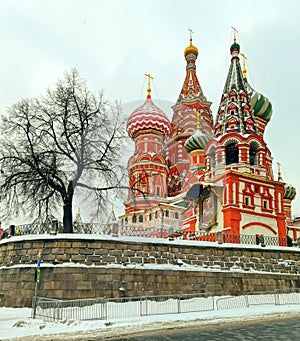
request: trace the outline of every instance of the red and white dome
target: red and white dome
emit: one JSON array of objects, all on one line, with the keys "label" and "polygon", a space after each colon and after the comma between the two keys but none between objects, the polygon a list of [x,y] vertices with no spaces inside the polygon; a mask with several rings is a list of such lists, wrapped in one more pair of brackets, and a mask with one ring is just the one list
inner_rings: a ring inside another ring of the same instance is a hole
[{"label": "red and white dome", "polygon": [[171,124],[166,114],[152,102],[151,98],[147,98],[143,105],[134,110],[129,117],[127,122],[126,129],[129,136],[133,138],[143,133],[147,133],[152,132],[160,135],[164,135],[168,137],[170,133],[170,128]]}]

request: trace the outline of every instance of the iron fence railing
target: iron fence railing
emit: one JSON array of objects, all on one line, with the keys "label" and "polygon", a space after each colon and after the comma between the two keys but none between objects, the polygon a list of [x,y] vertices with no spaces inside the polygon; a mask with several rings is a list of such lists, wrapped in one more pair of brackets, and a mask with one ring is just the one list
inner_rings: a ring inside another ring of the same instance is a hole
[{"label": "iron fence railing", "polygon": [[217,310],[225,310],[239,308],[249,307],[247,296],[235,296],[231,297],[222,297],[217,299],[216,302],[216,306]]},{"label": "iron fence railing", "polygon": [[275,291],[276,299],[276,304],[279,305],[298,304],[300,304],[300,289],[294,289],[293,291],[289,290],[277,290]]},{"label": "iron fence railing", "polygon": [[[177,230],[171,227],[163,226],[154,227],[135,225],[129,225],[119,226],[117,223],[113,224],[91,223],[74,222],[73,227],[73,232],[79,234],[93,234],[119,236],[129,236],[149,238],[169,238],[170,240],[177,239],[201,241],[224,243],[230,243],[247,245],[274,246],[294,246],[288,240],[287,238],[281,238],[272,236],[258,235],[232,234],[225,231],[221,231],[214,233],[208,233],[202,230],[198,231],[190,230],[186,229],[182,230]],[[18,235],[41,234],[55,234],[63,231],[63,227],[62,222],[55,221],[53,226],[53,221],[42,224],[26,224],[16,226],[12,225],[2,233],[2,239],[6,237]]]},{"label": "iron fence railing", "polygon": [[252,245],[250,244],[254,244],[258,243],[256,241],[256,236],[252,235],[246,235],[242,234],[241,236],[240,234],[240,243],[243,244],[247,244]]},{"label": "iron fence railing", "polygon": [[33,307],[35,306],[35,317],[41,318],[45,320],[85,320],[117,318],[124,318],[154,315],[169,314],[175,314],[187,312],[192,312],[214,310],[214,299],[212,295],[207,293],[197,293],[195,294],[174,295],[166,296],[129,297],[119,298],[100,298],[92,299],[70,300],[66,301],[37,297],[36,302],[33,298]]},{"label": "iron fence railing", "polygon": [[282,238],[281,236],[281,238],[269,236],[264,236],[264,241],[265,245],[271,245],[275,246],[280,245],[287,245],[287,238]]},{"label": "iron fence railing", "polygon": [[239,296],[221,297],[216,300],[216,306],[218,310],[227,309],[246,308],[255,305],[279,305],[300,304],[300,289],[294,288],[282,290],[277,290],[266,292],[250,292],[243,296]]},{"label": "iron fence railing", "polygon": [[[20,235],[41,234],[55,233],[59,233],[63,232],[63,223],[58,221],[57,220],[54,228],[52,222],[40,223],[22,224],[17,226],[13,225],[3,231],[2,238],[10,236]],[[112,230],[110,228],[107,224],[97,223],[78,223],[74,222],[73,225],[73,232],[79,234],[81,233],[86,234],[100,234],[104,235],[111,234]]]},{"label": "iron fence railing", "polygon": [[154,227],[127,225],[123,225],[125,226],[120,227],[118,233],[119,231],[119,235],[128,236],[142,237],[151,238],[168,238],[169,236],[169,229],[165,227]]},{"label": "iron fence railing", "polygon": [[250,292],[246,295],[248,306],[257,305],[276,305],[276,291],[271,291],[269,292]]},{"label": "iron fence railing", "polygon": [[246,308],[256,305],[266,306],[267,305],[283,305],[300,304],[300,289],[291,288],[287,290],[276,290],[272,292],[250,292],[245,295],[220,297],[216,298],[210,293],[188,294],[164,296],[133,297],[113,298],[103,298],[72,300],[65,301],[61,300],[38,297],[33,300],[34,316],[46,320],[58,321],[63,320],[104,320],[117,318],[140,317],[153,315],[172,314],[229,309]]},{"label": "iron fence railing", "polygon": [[[85,320],[102,319],[106,319],[107,315],[106,306],[106,300],[102,298],[88,299],[66,300],[61,300],[38,297],[36,300],[36,307],[34,312],[35,316],[33,317],[39,317],[45,320]],[[33,298],[33,308],[35,303],[35,298]]]}]

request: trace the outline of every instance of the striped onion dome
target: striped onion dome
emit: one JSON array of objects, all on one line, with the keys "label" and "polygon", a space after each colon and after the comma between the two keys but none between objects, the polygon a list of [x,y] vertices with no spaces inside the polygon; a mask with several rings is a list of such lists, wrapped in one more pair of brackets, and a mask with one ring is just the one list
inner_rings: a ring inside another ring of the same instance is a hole
[{"label": "striped onion dome", "polygon": [[169,120],[165,113],[159,108],[155,105],[149,96],[143,104],[132,112],[128,119],[126,127],[127,132],[130,137],[133,138],[143,133],[147,133],[151,132],[169,137],[171,124]]},{"label": "striped onion dome", "polygon": [[284,199],[293,200],[295,198],[296,194],[296,189],[292,186],[293,185],[285,184],[284,189]]},{"label": "striped onion dome", "polygon": [[189,137],[186,141],[184,145],[184,147],[187,153],[189,153],[196,150],[204,150],[209,140],[210,142],[211,138],[209,135],[205,134],[198,128],[194,134]]},{"label": "striped onion dome", "polygon": [[254,115],[256,117],[263,119],[264,121],[269,122],[271,118],[272,114],[272,105],[267,97],[255,91],[249,84],[246,79],[244,79],[247,91],[249,96],[251,109],[253,109]]}]

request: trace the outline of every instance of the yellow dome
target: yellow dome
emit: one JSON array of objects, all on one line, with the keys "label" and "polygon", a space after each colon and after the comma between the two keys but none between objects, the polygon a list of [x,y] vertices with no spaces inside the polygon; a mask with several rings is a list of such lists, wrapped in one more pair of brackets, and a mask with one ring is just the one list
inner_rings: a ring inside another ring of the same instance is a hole
[{"label": "yellow dome", "polygon": [[193,47],[192,40],[191,38],[190,40],[190,44],[184,51],[184,56],[186,57],[187,55],[192,53],[193,54],[197,56],[198,56],[198,50],[194,45]]}]

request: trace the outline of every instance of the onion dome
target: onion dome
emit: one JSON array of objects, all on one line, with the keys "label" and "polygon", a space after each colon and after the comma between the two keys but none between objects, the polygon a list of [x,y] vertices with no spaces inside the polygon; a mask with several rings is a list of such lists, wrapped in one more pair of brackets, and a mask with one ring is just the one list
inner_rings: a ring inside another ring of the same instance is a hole
[{"label": "onion dome", "polygon": [[247,80],[247,75],[246,77],[247,72],[245,64],[245,59],[246,59],[245,55],[242,54],[243,58],[244,58],[243,65],[243,78],[248,95],[251,108],[255,117],[262,119],[267,122],[269,122],[271,118],[272,114],[272,105],[268,99],[268,98],[254,90],[249,84]]},{"label": "onion dome", "polygon": [[272,109],[272,105],[267,97],[255,91],[248,83],[246,79],[245,78],[245,82],[250,102],[251,109],[253,110],[254,116],[264,120],[264,121],[269,122],[271,118],[273,110]]},{"label": "onion dome", "polygon": [[147,98],[143,105],[134,110],[129,117],[127,122],[126,129],[129,136],[134,139],[137,136],[143,133],[153,133],[161,135],[170,136],[170,131],[171,125],[169,120],[166,114],[159,108],[155,105],[151,99],[151,94],[150,79],[154,78],[149,74],[144,74],[148,79]]},{"label": "onion dome", "polygon": [[211,138],[209,135],[205,134],[199,129],[197,129],[196,132],[187,139],[184,145],[184,147],[187,153],[189,153],[195,150],[204,150],[207,144],[211,139]]},{"label": "onion dome", "polygon": [[204,150],[206,147],[207,143],[211,140],[211,136],[208,135],[202,132],[200,128],[200,113],[201,112],[197,111],[197,128],[194,134],[189,137],[186,141],[184,145],[184,147],[187,153],[189,153],[196,150]]},{"label": "onion dome", "polygon": [[197,58],[198,54],[198,50],[197,47],[195,47],[192,43],[192,38],[190,38],[190,44],[186,49],[185,47],[184,54],[185,57],[190,54],[194,54]]},{"label": "onion dome", "polygon": [[234,41],[235,42],[231,45],[230,50],[230,51],[232,55],[234,51],[237,51],[238,54],[240,51],[240,45]]},{"label": "onion dome", "polygon": [[[292,185],[284,183],[284,199],[291,200],[293,200],[295,198],[296,194],[296,190]],[[284,181],[282,177],[281,169],[281,165],[280,162],[277,162],[278,170],[278,180],[279,182],[283,182]]]},{"label": "onion dome", "polygon": [[232,56],[232,58],[237,57],[238,57],[238,56],[240,52],[240,46],[236,41],[236,36],[237,30],[233,27],[232,27],[234,34],[234,43],[232,44],[230,48],[230,52]]},{"label": "onion dome", "polygon": [[154,104],[151,98],[147,98],[143,105],[134,110],[129,117],[127,123],[126,128],[128,135],[132,138],[134,138],[142,133],[152,132],[153,133],[169,136],[171,124],[166,114],[159,108]]},{"label": "onion dome", "polygon": [[240,51],[240,45],[236,42],[236,38],[234,36],[234,42],[231,46],[230,48],[230,52],[232,56],[232,59],[238,58]]},{"label": "onion dome", "polygon": [[296,194],[296,189],[292,186],[293,185],[285,184],[284,189],[284,199],[293,200],[295,198]]}]

